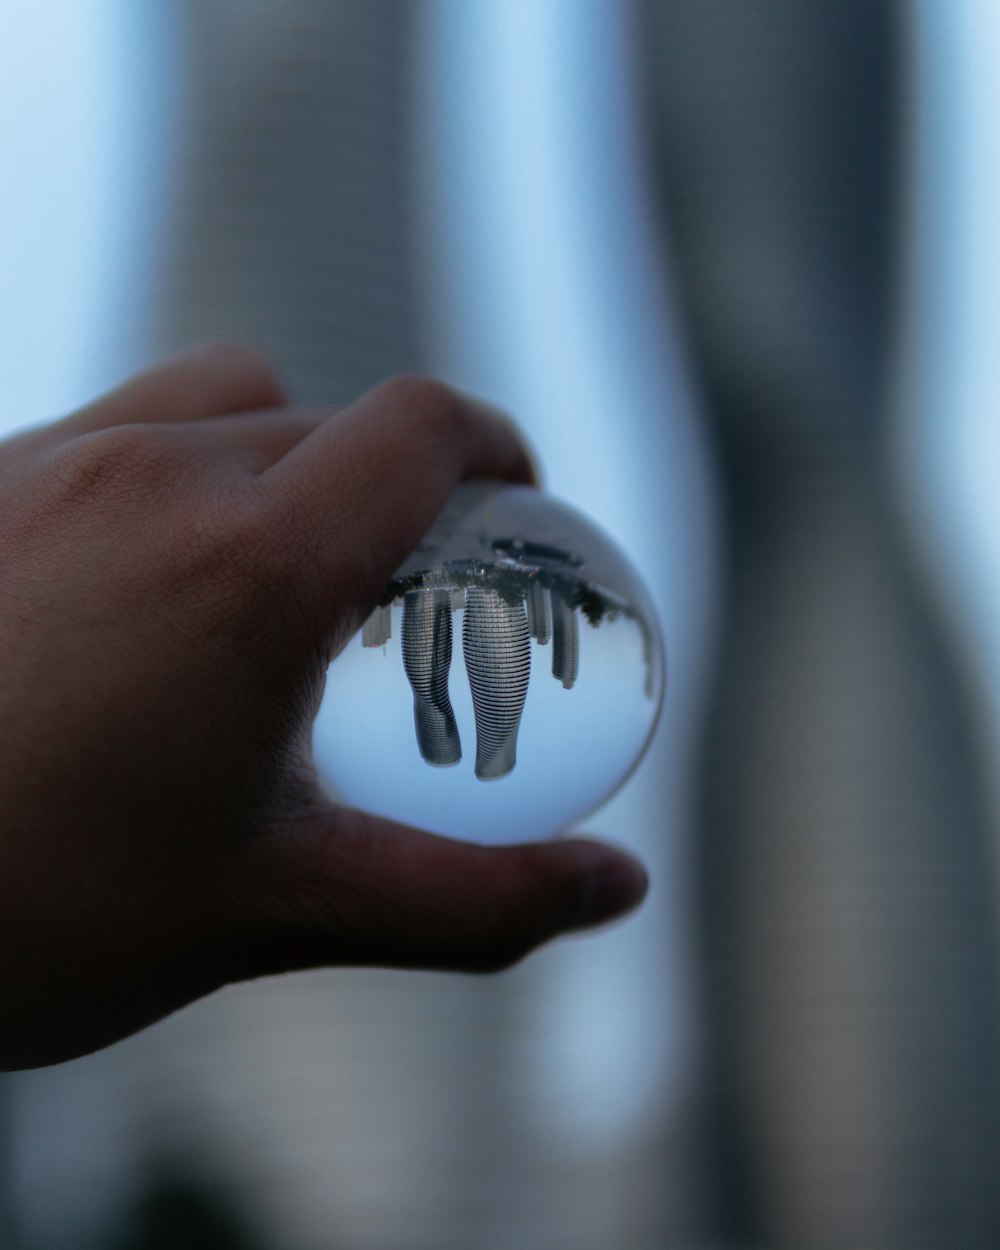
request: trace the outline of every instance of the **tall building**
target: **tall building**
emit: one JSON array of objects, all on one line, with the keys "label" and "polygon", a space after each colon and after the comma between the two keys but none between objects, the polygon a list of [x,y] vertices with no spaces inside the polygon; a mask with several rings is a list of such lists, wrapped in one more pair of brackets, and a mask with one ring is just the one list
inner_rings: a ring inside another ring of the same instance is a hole
[{"label": "tall building", "polygon": [[530,639],[527,615],[523,600],[511,603],[495,590],[474,586],[468,591],[463,630],[464,655],[472,695],[477,735],[476,776],[482,779],[500,778],[512,771],[516,762],[517,735],[526,698],[530,674]]},{"label": "tall building", "polygon": [[414,696],[414,717],[417,740],[421,754],[428,763],[439,766],[450,766],[460,761],[462,753],[459,732],[450,700],[448,686],[452,654],[451,592],[447,589],[432,588],[411,591],[406,594],[403,607],[402,642],[403,665]]},{"label": "tall building", "polygon": [[574,685],[578,674],[579,658],[579,645],[578,622],[574,608],[566,603],[556,590],[552,590],[550,594],[552,611],[552,675],[561,682],[564,688],[569,689]]}]

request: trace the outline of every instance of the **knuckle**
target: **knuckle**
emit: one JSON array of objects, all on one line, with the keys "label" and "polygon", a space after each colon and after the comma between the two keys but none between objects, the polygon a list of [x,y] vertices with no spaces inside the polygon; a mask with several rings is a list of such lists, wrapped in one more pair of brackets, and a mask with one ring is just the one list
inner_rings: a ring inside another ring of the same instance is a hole
[{"label": "knuckle", "polygon": [[402,374],[391,378],[382,384],[385,398],[407,416],[408,420],[415,424],[421,435],[449,442],[461,436],[467,424],[466,408],[459,396],[452,388],[437,379],[417,374]]},{"label": "knuckle", "polygon": [[[252,565],[247,567],[261,595],[274,602],[284,614],[299,622],[312,633],[325,634],[327,626],[321,624],[328,604],[333,604],[332,612],[343,611],[346,600],[343,590],[344,580],[351,570],[350,559],[330,560],[330,536],[324,526],[324,517],[305,500],[279,499],[262,490],[252,504],[248,523],[253,527],[248,549],[252,556]],[[324,579],[319,576],[319,570],[330,568],[336,564],[336,574]]]},{"label": "knuckle", "polygon": [[256,620],[262,630],[279,629],[288,636],[311,637],[321,631],[310,592],[312,546],[303,536],[290,535],[282,517],[273,515],[267,500],[256,497],[253,491],[239,490],[228,496],[213,499],[203,510],[195,549],[188,561],[197,564],[199,581],[212,585],[214,597]]},{"label": "knuckle", "polygon": [[53,492],[63,504],[76,505],[106,501],[120,504],[130,501],[144,501],[162,494],[178,470],[177,459],[162,432],[152,427],[136,424],[115,426],[85,434],[58,449],[51,463],[51,483]]},{"label": "knuckle", "polygon": [[167,559],[175,600],[183,599],[191,611],[199,613],[207,629],[240,634],[247,641],[272,639],[296,620],[299,611],[294,592],[294,573],[269,535],[265,515],[251,492],[215,486],[190,499],[178,523]]},{"label": "knuckle", "polygon": [[285,389],[268,357],[256,348],[238,340],[222,338],[210,341],[202,349],[208,358],[239,372],[254,382],[257,389],[272,391],[276,403],[285,399]]},{"label": "knuckle", "polygon": [[217,587],[227,585],[238,588],[242,594],[251,588],[265,589],[274,579],[275,564],[265,522],[253,499],[244,491],[218,489],[206,494],[200,506],[186,558],[190,565],[201,566]]}]

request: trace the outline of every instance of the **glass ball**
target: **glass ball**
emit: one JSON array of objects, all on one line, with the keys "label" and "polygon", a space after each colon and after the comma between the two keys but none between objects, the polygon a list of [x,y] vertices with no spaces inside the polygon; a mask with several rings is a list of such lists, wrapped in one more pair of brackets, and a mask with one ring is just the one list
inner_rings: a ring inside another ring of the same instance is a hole
[{"label": "glass ball", "polygon": [[665,665],[659,629],[648,593],[632,566],[611,540],[575,509],[529,487],[480,480],[461,484],[417,548],[393,576],[373,613],[330,666],[325,694],[314,728],[314,751],[319,771],[336,797],[353,806],[443,835],[493,844],[539,840],[565,830],[612,795],[634,769],[652,737],[662,701]]}]

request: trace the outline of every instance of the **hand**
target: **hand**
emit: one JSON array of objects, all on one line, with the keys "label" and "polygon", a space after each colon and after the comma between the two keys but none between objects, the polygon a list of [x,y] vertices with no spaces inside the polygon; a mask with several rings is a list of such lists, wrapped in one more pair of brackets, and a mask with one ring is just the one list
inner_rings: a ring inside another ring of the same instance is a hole
[{"label": "hand", "polygon": [[462,476],[533,477],[525,450],[503,419],[440,384],[419,378],[391,379],[339,413],[289,407],[268,365],[247,349],[216,343],[152,370],[57,424],[28,432],[0,446],[0,812],[0,992],[3,1004],[0,1067],[32,1066],[66,1059],[112,1042],[230,981],[324,964],[368,964],[477,971],[500,969],[562,931],[606,921],[636,905],[645,890],[644,870],[623,852],[583,839],[494,849],[447,840],[333,805],[315,779],[309,735],[329,662],[372,609],[392,572],[417,543]]}]

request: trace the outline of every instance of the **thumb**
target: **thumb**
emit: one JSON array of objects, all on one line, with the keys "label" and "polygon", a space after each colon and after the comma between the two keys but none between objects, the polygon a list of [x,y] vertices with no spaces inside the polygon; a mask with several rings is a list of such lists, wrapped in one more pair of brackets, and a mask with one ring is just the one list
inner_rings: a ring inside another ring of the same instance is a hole
[{"label": "thumb", "polygon": [[480,972],[502,970],[559,933],[605,923],[633,909],[647,893],[647,875],[641,864],[628,853],[603,843],[579,838],[493,848],[444,838],[352,810],[336,808],[312,819],[305,827],[255,847],[244,864],[240,889],[242,977],[324,965],[361,965]]}]

